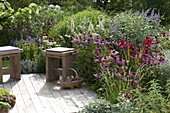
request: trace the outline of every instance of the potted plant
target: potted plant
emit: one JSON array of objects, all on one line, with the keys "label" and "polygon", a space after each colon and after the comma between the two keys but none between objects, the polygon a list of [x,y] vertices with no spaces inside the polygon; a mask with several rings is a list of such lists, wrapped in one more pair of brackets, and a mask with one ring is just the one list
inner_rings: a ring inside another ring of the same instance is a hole
[{"label": "potted plant", "polygon": [[[78,76],[78,74],[75,69],[71,68],[69,68],[66,74],[66,76],[65,76],[59,80],[59,84],[61,88],[71,88],[78,87],[82,84],[83,80]],[[69,74],[69,72],[73,72],[75,74]]]},{"label": "potted plant", "polygon": [[16,96],[13,94],[12,94],[8,91],[6,89],[0,88],[0,102],[4,102],[5,103],[6,102],[7,103],[12,107],[15,105],[16,101]]},{"label": "potted plant", "polygon": [[11,108],[10,104],[6,102],[1,102],[0,100],[0,113],[8,113],[9,112],[9,108]]}]

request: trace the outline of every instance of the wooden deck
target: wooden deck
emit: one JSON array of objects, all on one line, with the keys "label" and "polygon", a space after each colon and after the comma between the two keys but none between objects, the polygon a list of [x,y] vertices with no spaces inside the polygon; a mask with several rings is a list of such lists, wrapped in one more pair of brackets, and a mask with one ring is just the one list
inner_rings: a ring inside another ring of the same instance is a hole
[{"label": "wooden deck", "polygon": [[8,75],[3,75],[4,83],[0,85],[0,87],[2,87],[10,91],[15,94],[17,98],[16,103],[16,104],[10,111],[10,113],[74,113],[81,109],[85,104],[86,106],[89,102],[93,102],[96,98],[96,94],[88,89],[87,86],[83,85],[79,88],[69,89],[60,89],[56,84],[57,81],[51,82],[45,82],[45,75],[41,74],[29,74],[25,75],[22,75],[22,79],[18,81],[11,79],[10,80]]}]

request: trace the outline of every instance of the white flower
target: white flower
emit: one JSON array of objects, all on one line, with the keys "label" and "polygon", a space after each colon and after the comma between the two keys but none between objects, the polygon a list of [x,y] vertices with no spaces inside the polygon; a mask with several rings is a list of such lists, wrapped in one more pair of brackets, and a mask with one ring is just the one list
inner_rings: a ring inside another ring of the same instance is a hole
[{"label": "white flower", "polygon": [[93,24],[90,22],[88,29],[88,31],[93,32],[91,31],[95,28],[93,28]]},{"label": "white flower", "polygon": [[58,5],[56,5],[55,8],[56,10],[60,10],[60,6]]},{"label": "white flower", "polygon": [[46,40],[43,40],[44,43],[48,43],[50,41]]},{"label": "white flower", "polygon": [[51,5],[50,3],[49,8],[53,8],[52,9],[56,7],[52,4]]},{"label": "white flower", "polygon": [[47,45],[51,46],[52,44],[53,46],[53,42],[48,42]]},{"label": "white flower", "polygon": [[74,21],[75,20],[71,19],[71,27],[70,25],[71,29],[72,29],[76,28],[75,27]]},{"label": "white flower", "polygon": [[47,38],[47,36],[43,36],[42,39],[42,40],[46,40]]},{"label": "white flower", "polygon": [[99,23],[98,27],[103,30],[104,30],[103,21],[102,22],[99,18]]},{"label": "white flower", "polygon": [[53,45],[56,45],[56,42],[53,42]]}]

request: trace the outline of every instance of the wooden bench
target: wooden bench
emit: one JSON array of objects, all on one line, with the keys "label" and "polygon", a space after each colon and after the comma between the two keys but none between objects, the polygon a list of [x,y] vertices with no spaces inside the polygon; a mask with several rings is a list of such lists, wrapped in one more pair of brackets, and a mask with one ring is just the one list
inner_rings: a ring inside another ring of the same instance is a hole
[{"label": "wooden bench", "polygon": [[[10,74],[10,77],[15,79],[20,80],[21,78],[21,73],[20,58],[20,49],[16,47],[8,46],[2,46],[4,47],[0,47],[0,83],[4,82],[3,81],[3,75],[6,74]],[[7,68],[3,68],[2,63],[3,57],[9,57],[9,67]]]},{"label": "wooden bench", "polygon": [[[54,81],[55,80],[60,80],[58,79],[62,76],[66,76],[66,72],[69,68],[73,68],[74,67],[75,55],[73,55],[74,51],[74,49],[73,48],[57,47],[58,48],[54,48],[48,49],[44,51],[46,59],[46,82]],[[62,72],[59,72],[60,71]]]}]

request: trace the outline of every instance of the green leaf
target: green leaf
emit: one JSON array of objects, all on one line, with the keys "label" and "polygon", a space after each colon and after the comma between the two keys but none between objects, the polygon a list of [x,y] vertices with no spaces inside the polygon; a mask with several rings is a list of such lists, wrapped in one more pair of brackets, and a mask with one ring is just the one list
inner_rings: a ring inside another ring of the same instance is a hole
[{"label": "green leaf", "polygon": [[4,4],[2,3],[0,3],[0,13],[1,11],[2,13],[5,8]]},{"label": "green leaf", "polygon": [[4,29],[3,28],[0,24],[0,30]]},{"label": "green leaf", "polygon": [[7,8],[11,8],[10,5],[10,3],[8,2],[4,2],[4,4]]}]

